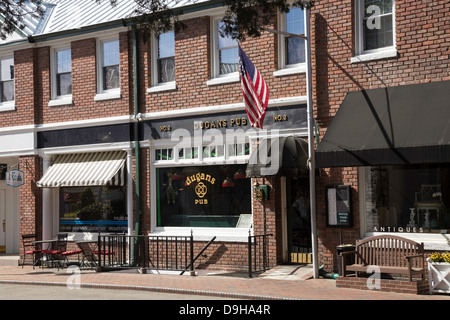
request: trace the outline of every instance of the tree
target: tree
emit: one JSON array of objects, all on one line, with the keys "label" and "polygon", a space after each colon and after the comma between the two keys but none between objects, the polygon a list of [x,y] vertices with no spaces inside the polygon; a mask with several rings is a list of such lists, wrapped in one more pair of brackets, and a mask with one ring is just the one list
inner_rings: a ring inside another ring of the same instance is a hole
[{"label": "tree", "polygon": [[[248,37],[259,37],[263,30],[263,26],[268,23],[273,16],[275,10],[286,12],[292,7],[311,8],[314,4],[314,0],[296,0],[292,2],[288,0],[223,0],[223,3],[226,8],[226,12],[223,19],[224,25],[221,31],[224,35],[230,36],[241,41]],[[184,27],[183,23],[179,20],[177,11],[170,9],[167,5],[167,1],[161,0],[134,0],[137,5],[135,10],[133,20],[138,24],[141,29],[158,33],[164,32],[172,29],[177,31]],[[116,5],[119,0],[110,0],[111,5]],[[95,0],[100,3],[103,0]]]},{"label": "tree", "polygon": [[0,16],[4,17],[0,21],[0,38],[4,40],[16,29],[23,30],[26,26],[24,23],[24,18],[26,17],[41,18],[44,13],[41,0],[31,0],[27,1],[23,0],[0,0]]}]

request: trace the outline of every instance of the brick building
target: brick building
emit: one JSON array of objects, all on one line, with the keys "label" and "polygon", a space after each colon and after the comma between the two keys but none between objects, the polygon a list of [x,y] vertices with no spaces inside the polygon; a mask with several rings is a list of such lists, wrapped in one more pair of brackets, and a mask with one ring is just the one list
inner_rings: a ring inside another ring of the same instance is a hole
[{"label": "brick building", "polygon": [[[220,19],[225,12],[219,1],[201,1],[173,2],[173,7],[183,9],[182,19],[186,29],[147,37],[126,18],[132,13],[131,1],[119,1],[116,7],[87,0],[74,2],[60,0],[43,3],[46,14],[40,22],[29,21],[25,29],[17,31],[0,46],[2,97],[0,105],[0,160],[2,172],[0,183],[0,213],[5,225],[0,244],[7,253],[19,253],[21,234],[36,233],[46,239],[55,237],[59,232],[68,232],[72,241],[95,238],[98,232],[122,232],[155,235],[189,235],[192,230],[199,249],[215,235],[215,240],[196,267],[242,269],[246,267],[248,234],[271,234],[269,255],[270,265],[299,261],[311,253],[311,231],[307,212],[309,191],[307,157],[306,75],[304,41],[267,32],[257,39],[248,39],[240,45],[261,73],[270,88],[269,106],[262,131],[252,129],[245,113],[238,70],[237,42],[219,35]],[[316,191],[319,262],[328,270],[336,270],[336,246],[379,232],[393,232],[425,242],[428,249],[449,249],[445,238],[449,224],[445,204],[450,195],[444,182],[447,171],[445,126],[448,122],[442,102],[449,95],[449,34],[445,26],[450,7],[447,1],[358,1],[317,1],[311,13],[312,77],[317,156]],[[269,28],[303,34],[303,12],[297,8],[286,14],[275,13]],[[273,146],[296,157],[296,165],[270,163],[270,169],[254,161],[256,155],[267,155],[266,142],[275,142]],[[416,130],[431,103],[435,122],[420,130],[421,146],[399,135]],[[422,208],[417,198],[425,191],[422,187],[437,186],[431,194],[439,195],[439,206]],[[10,172],[23,173],[23,184],[12,188]],[[267,186],[268,199],[256,199],[256,186]],[[392,108],[399,117],[385,118]],[[363,14],[372,5],[370,14]]]}]

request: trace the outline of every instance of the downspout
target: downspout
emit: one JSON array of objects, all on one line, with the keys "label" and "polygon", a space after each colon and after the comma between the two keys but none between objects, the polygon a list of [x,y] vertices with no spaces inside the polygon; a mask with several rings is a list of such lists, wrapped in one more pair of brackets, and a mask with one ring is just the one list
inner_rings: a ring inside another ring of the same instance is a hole
[{"label": "downspout", "polygon": [[[139,126],[137,121],[135,121],[134,124],[135,156],[135,171],[136,175],[135,179],[136,199],[136,214],[135,231],[135,235],[140,235],[141,206],[140,199],[140,161],[139,138]],[[136,25],[133,25],[132,28],[133,52],[133,82],[134,90],[133,88],[134,102],[134,113],[135,119],[137,119],[139,112],[138,80],[137,70],[138,70],[137,48],[136,29]]]}]

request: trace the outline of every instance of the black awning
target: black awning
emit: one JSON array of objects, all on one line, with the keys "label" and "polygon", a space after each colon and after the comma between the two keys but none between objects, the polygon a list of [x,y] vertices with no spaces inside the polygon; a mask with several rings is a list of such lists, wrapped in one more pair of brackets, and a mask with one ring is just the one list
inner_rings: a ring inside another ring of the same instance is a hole
[{"label": "black awning", "polygon": [[246,170],[246,176],[252,178],[268,176],[298,176],[306,174],[308,171],[307,163],[308,157],[308,143],[303,139],[297,137],[289,136],[287,137],[273,137],[261,140],[257,148],[251,154]]},{"label": "black awning", "polygon": [[315,154],[317,167],[369,166],[380,165],[432,163],[450,162],[450,81],[443,81],[430,83],[360,91],[348,93],[317,149]]}]

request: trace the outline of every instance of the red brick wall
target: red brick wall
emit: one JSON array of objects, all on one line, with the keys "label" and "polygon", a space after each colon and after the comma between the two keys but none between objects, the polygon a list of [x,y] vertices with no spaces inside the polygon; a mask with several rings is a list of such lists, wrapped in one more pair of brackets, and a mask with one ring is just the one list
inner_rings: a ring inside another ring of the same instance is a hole
[{"label": "red brick wall", "polygon": [[[24,171],[25,183],[19,188],[20,192],[20,237],[24,234],[37,234],[38,238],[40,238],[42,233],[42,206],[41,197],[42,193],[41,189],[36,186],[36,182],[40,179],[42,173],[41,168],[41,158],[38,156],[29,156],[25,157],[20,157],[19,162],[19,166],[20,170]],[[21,254],[23,254],[22,247],[21,248]]]}]

